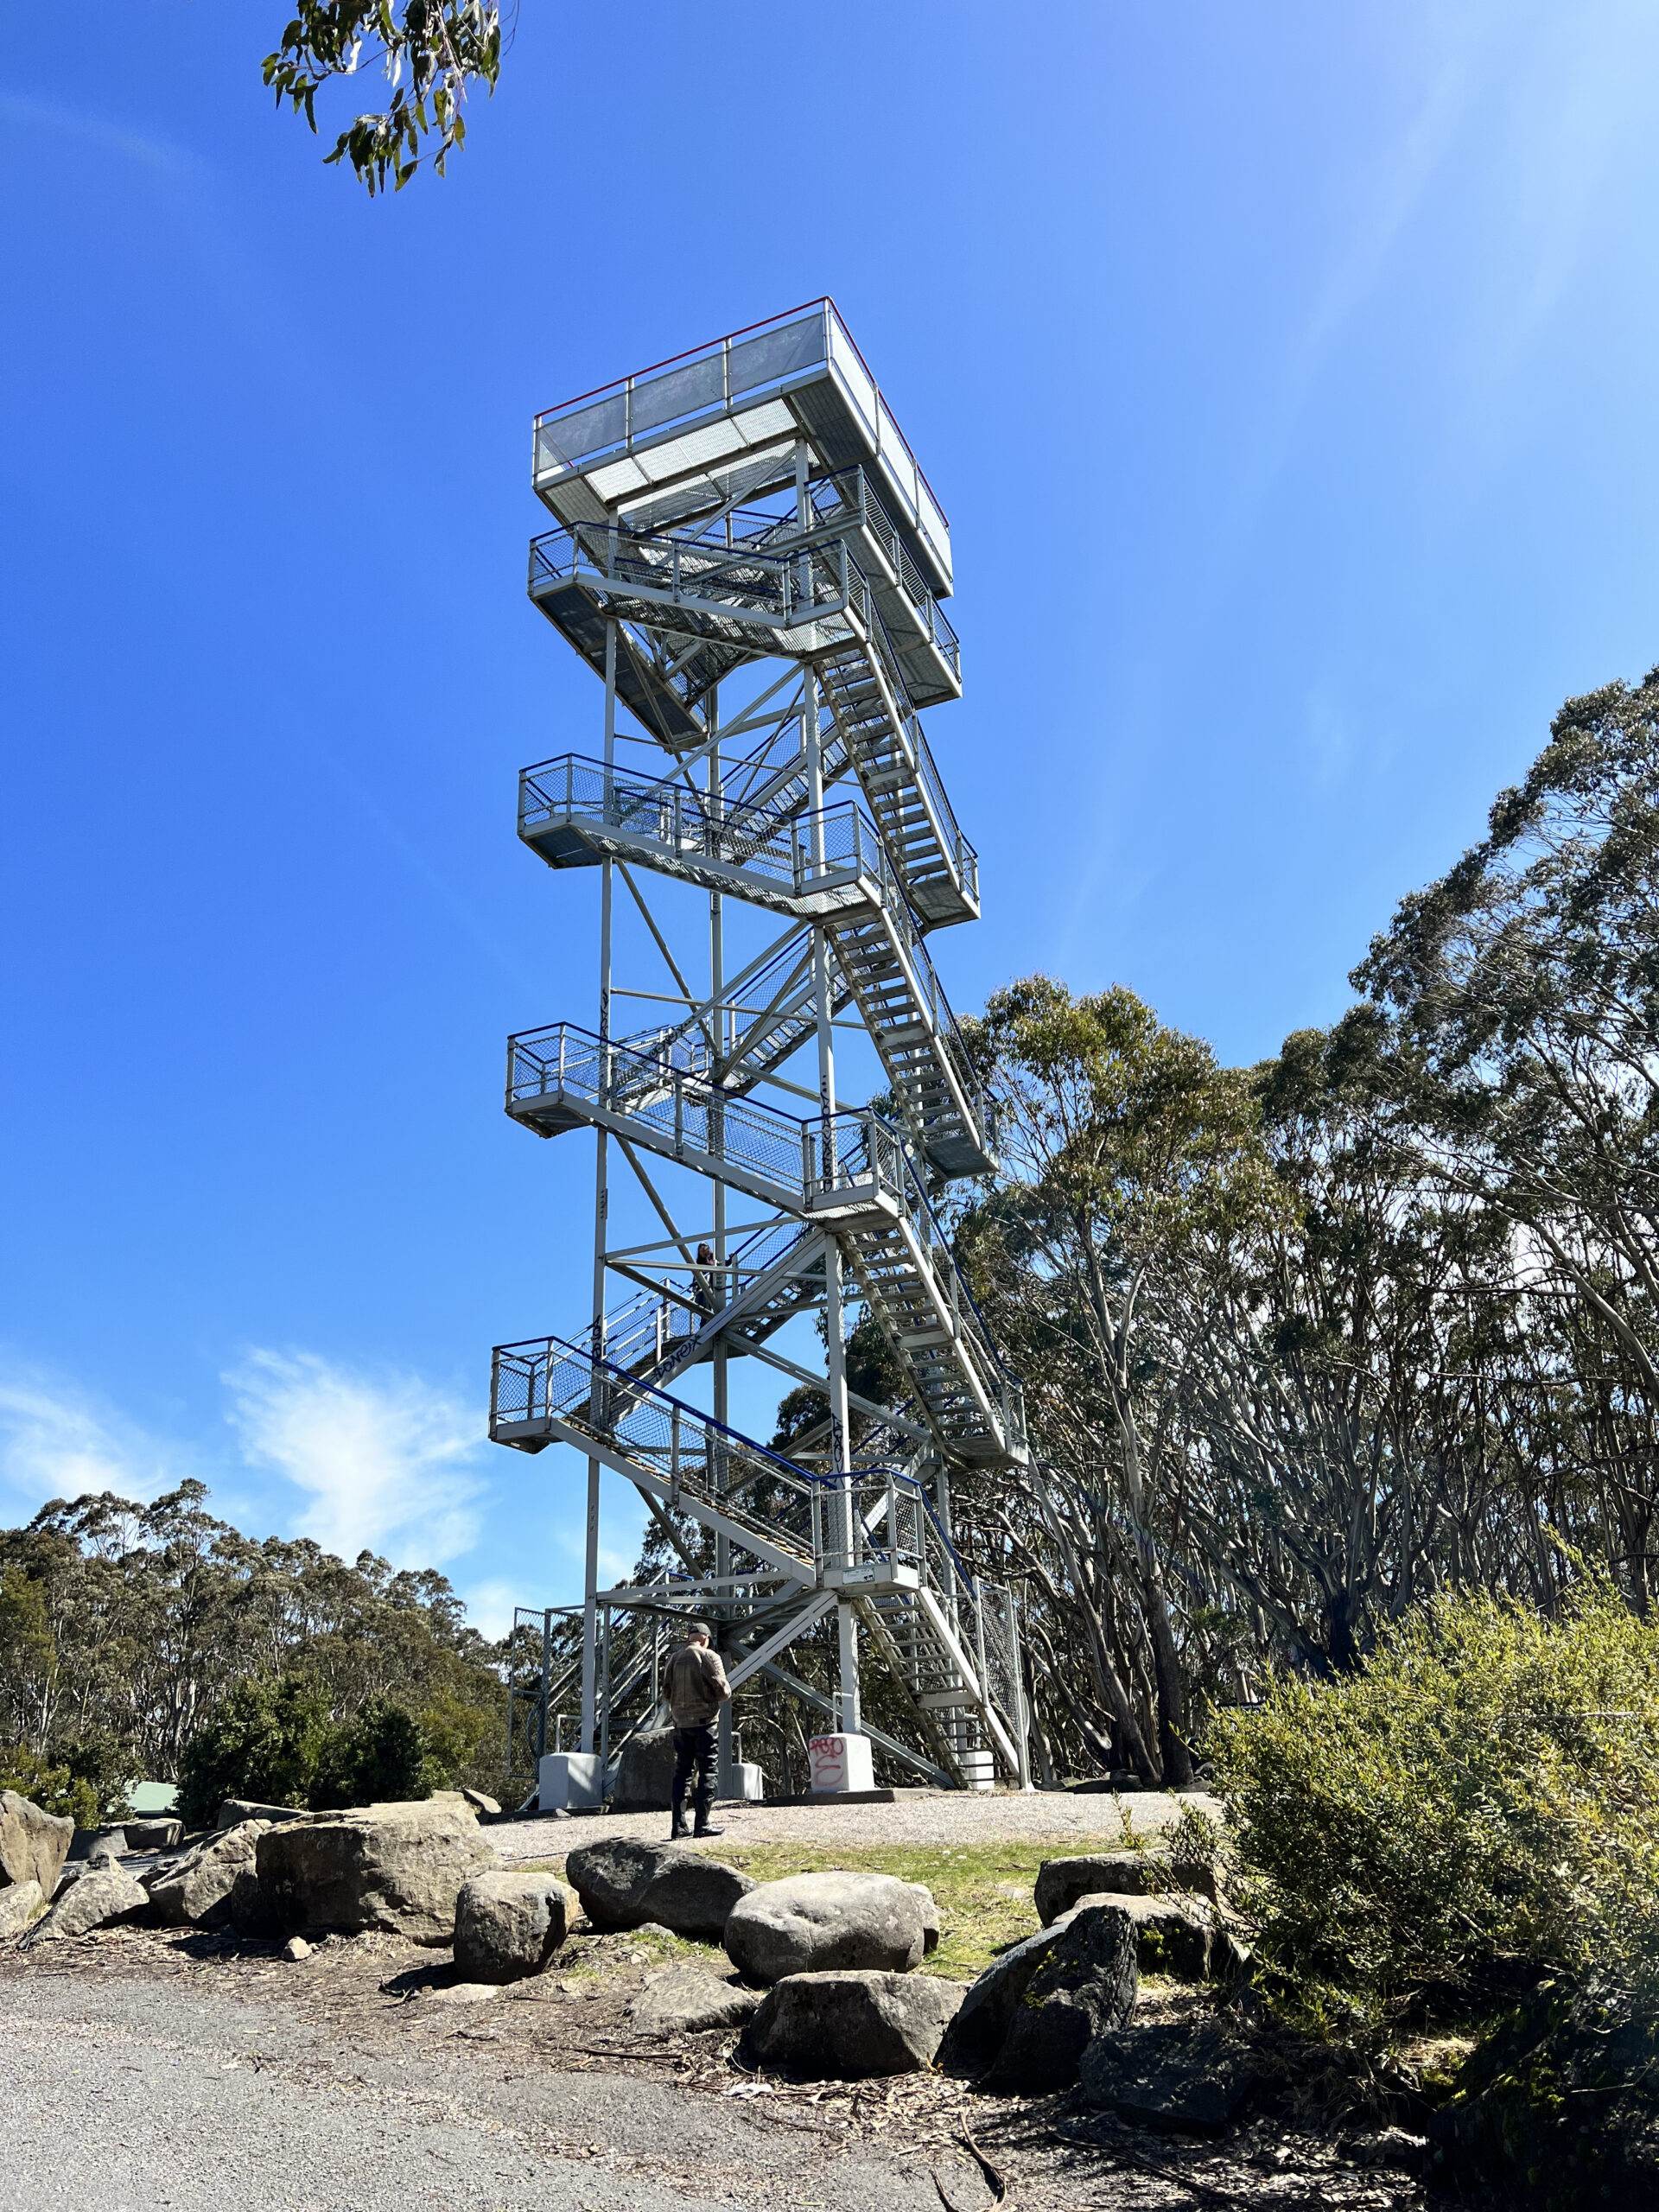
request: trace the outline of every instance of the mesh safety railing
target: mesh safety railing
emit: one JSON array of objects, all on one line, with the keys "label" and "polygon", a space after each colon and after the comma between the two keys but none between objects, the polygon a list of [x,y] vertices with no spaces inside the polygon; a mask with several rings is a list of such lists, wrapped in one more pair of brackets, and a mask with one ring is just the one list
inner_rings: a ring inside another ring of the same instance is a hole
[{"label": "mesh safety railing", "polygon": [[669,599],[677,606],[705,605],[718,615],[758,617],[771,627],[788,629],[832,618],[845,609],[852,586],[849,555],[841,540],[791,555],[741,548],[677,534],[634,532],[620,524],[579,524],[544,532],[531,543],[529,589],[534,597],[552,583],[582,573],[602,582],[607,591],[625,598],[632,589]]},{"label": "mesh safety railing", "polygon": [[[700,1073],[563,1022],[509,1039],[508,1110],[561,1098],[583,1101],[626,1118],[663,1147],[742,1168],[802,1205],[824,1193],[872,1183],[900,1194],[913,1179],[899,1136],[874,1113],[853,1111],[803,1120],[762,1107],[709,1084]],[[697,1048],[678,1039],[693,1058]]]},{"label": "mesh safety railing", "polygon": [[842,802],[813,814],[785,812],[694,792],[681,785],[621,770],[587,757],[569,753],[524,770],[520,778],[519,834],[531,839],[550,825],[582,823],[648,841],[681,861],[704,859],[727,862],[798,895],[866,879],[888,897],[898,892],[886,847],[877,830],[853,801]]}]

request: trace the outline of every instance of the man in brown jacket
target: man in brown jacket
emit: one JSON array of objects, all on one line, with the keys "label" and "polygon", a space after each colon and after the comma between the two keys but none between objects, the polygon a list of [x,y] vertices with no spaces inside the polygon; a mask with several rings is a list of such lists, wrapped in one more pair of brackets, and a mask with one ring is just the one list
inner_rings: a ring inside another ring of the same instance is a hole
[{"label": "man in brown jacket", "polygon": [[716,1749],[714,1726],[721,1705],[730,1699],[731,1692],[721,1659],[710,1647],[709,1627],[699,1620],[688,1624],[686,1643],[674,1654],[667,1667],[665,1688],[675,1731],[676,1760],[673,1781],[671,1840],[685,1836],[685,1795],[694,1765],[697,1777],[694,1799],[696,1837],[715,1836],[722,1832],[709,1824]]}]

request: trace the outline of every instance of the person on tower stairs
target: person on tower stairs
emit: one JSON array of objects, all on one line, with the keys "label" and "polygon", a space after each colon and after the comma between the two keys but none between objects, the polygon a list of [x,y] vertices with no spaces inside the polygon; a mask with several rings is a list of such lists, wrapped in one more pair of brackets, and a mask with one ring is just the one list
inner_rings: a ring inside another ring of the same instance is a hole
[{"label": "person on tower stairs", "polygon": [[731,1692],[720,1656],[710,1647],[708,1624],[695,1620],[688,1624],[687,1643],[672,1656],[666,1672],[665,1689],[675,1732],[676,1761],[673,1778],[671,1841],[686,1835],[685,1797],[693,1767],[696,1771],[694,1834],[700,1838],[722,1833],[709,1824],[716,1749],[714,1726],[721,1705],[730,1699]]}]

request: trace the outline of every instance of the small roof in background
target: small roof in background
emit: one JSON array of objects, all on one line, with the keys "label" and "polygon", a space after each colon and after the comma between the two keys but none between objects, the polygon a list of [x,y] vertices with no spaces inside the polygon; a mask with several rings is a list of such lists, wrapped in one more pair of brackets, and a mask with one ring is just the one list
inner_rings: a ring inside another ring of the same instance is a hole
[{"label": "small roof in background", "polygon": [[129,1786],[125,1795],[136,1816],[150,1816],[171,1813],[175,1808],[178,1794],[177,1785],[155,1781],[141,1781]]}]

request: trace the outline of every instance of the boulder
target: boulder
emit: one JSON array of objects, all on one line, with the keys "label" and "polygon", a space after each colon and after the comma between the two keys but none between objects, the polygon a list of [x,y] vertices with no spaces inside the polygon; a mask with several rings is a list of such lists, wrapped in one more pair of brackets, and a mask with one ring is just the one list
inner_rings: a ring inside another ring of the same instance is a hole
[{"label": "boulder", "polygon": [[638,1732],[623,1746],[612,1799],[612,1812],[625,1813],[665,1810],[671,1807],[672,1778],[676,1760],[675,1730],[669,1728]]},{"label": "boulder", "polygon": [[[1106,1923],[1099,1933],[1084,1932],[1084,1943],[1096,1948],[1068,1950],[1069,1974],[1081,1987],[1083,1962],[1091,1955],[1121,1973],[1117,1961],[1122,1947],[1128,1946],[1133,1969],[1133,1929],[1122,1899],[1092,1899],[1078,1905],[1052,1924],[1002,1953],[969,1986],[947,2033],[939,2055],[939,2064],[950,2072],[980,2075],[997,2062],[1035,1976],[1061,1948],[1076,1923],[1096,1920]],[[1064,1974],[1045,1986],[1051,1999],[1074,1984]]]},{"label": "boulder", "polygon": [[259,1820],[273,1825],[310,1817],[302,1808],[262,1804],[252,1801],[227,1800],[221,1802],[214,1821],[214,1828],[220,1830],[237,1826],[249,1820]]},{"label": "boulder", "polygon": [[238,1873],[253,1867],[258,1838],[269,1832],[269,1822],[250,1819],[226,1831],[214,1834],[182,1857],[151,1870],[143,1879],[153,1904],[165,1923],[175,1926],[219,1927],[230,1921],[232,1890]]},{"label": "boulder", "polygon": [[0,1789],[0,1888],[34,1880],[44,1897],[53,1893],[75,1831],[73,1819],[51,1815],[18,1793]]},{"label": "boulder", "polygon": [[757,1887],[749,1878],[725,1863],[685,1847],[617,1837],[607,1839],[569,1853],[565,1871],[592,1924],[603,1930],[633,1929],[652,1921],[684,1937],[715,1942],[720,1941],[733,1908]]},{"label": "boulder", "polygon": [[1138,1989],[1135,1926],[1116,1901],[1100,1901],[1078,1910],[1030,1976],[1000,2049],[977,2086],[990,2094],[1052,2093],[1076,2082],[1082,2054],[1098,2033],[1123,2024],[1131,2017]]},{"label": "boulder", "polygon": [[1035,1885],[1035,1903],[1039,1917],[1046,1927],[1087,1896],[1106,1894],[1157,1896],[1197,1894],[1216,1900],[1215,1870],[1193,1865],[1175,1865],[1165,1853],[1126,1851],[1046,1860],[1039,1867]]},{"label": "boulder", "polygon": [[86,1855],[86,1865],[88,1869],[119,1866],[124,1853],[124,1832],[117,1832],[122,1834],[122,1841],[118,1842],[110,1837],[100,1836],[93,1844]]},{"label": "boulder", "polygon": [[755,2012],[743,2037],[742,2050],[747,2062],[818,2078],[856,2079],[919,2071],[932,2063],[949,2021],[963,1998],[961,1986],[933,1977],[874,1970],[842,1970],[791,1974],[776,1983]]},{"label": "boulder", "polygon": [[828,1872],[796,1876],[753,1887],[733,1908],[722,1937],[728,1954],[746,1979],[769,1986],[790,1976],[845,1969],[901,1973],[916,1966],[925,1954],[925,1915],[918,1886],[875,1873]]},{"label": "boulder", "polygon": [[101,1927],[128,1920],[148,1909],[149,1900],[141,1884],[118,1866],[87,1869],[29,1932],[26,1942],[29,1946],[77,1936]]},{"label": "boulder", "polygon": [[499,1803],[486,1792],[467,1786],[460,1792],[463,1799],[475,1812],[492,1817],[499,1816],[501,1810]]},{"label": "boulder", "polygon": [[696,1965],[677,1965],[650,1976],[626,2011],[637,2031],[649,2036],[665,2037],[741,2026],[752,2017],[761,2001],[759,1993],[718,1978]]},{"label": "boulder", "polygon": [[422,1943],[448,1945],[454,1939],[457,1897],[465,1882],[492,1867],[495,1855],[480,1834],[473,1814],[448,1806],[414,1802],[367,1808],[274,1825],[257,1839],[254,1862],[260,1890],[283,1935],[335,1929],[353,1933],[372,1929],[404,1934]]},{"label": "boulder", "polygon": [[228,1924],[238,1936],[251,1940],[279,1941],[286,1932],[274,1904],[258,1881],[256,1861],[238,1869],[228,1896]]},{"label": "boulder", "polygon": [[181,1821],[173,1818],[159,1818],[127,1822],[124,1830],[126,1850],[135,1853],[170,1852],[179,1845],[184,1833]]},{"label": "boulder", "polygon": [[1166,2130],[1217,2133],[1231,2122],[1255,2083],[1258,2071],[1247,2047],[1215,2021],[1188,2020],[1126,2025],[1097,2036],[1084,2055],[1079,2076],[1084,2102],[1139,2125]]},{"label": "boulder", "polygon": [[0,1941],[10,1941],[22,1935],[43,1909],[46,1901],[39,1883],[32,1878],[0,1888]]},{"label": "boulder", "polygon": [[124,1825],[109,1824],[94,1827],[77,1827],[70,1842],[66,1864],[86,1863],[96,1858],[107,1861],[111,1856],[118,1858],[126,1848]]},{"label": "boulder", "polygon": [[915,1892],[921,1908],[925,1955],[931,1955],[936,1949],[940,1940],[941,1926],[938,1905],[930,1889],[925,1884],[914,1883],[906,1885]]},{"label": "boulder", "polygon": [[1111,1901],[1134,1922],[1139,1967],[1141,1974],[1160,1975],[1190,1982],[1209,1980],[1220,1967],[1225,1940],[1213,1908],[1197,1896],[1183,1901],[1166,1897],[1128,1895]]},{"label": "boulder", "polygon": [[456,1970],[467,1980],[500,1985],[542,1972],[566,1936],[577,1903],[574,1892],[550,1873],[496,1870],[475,1876],[461,1887],[456,1903],[454,1948]]}]

